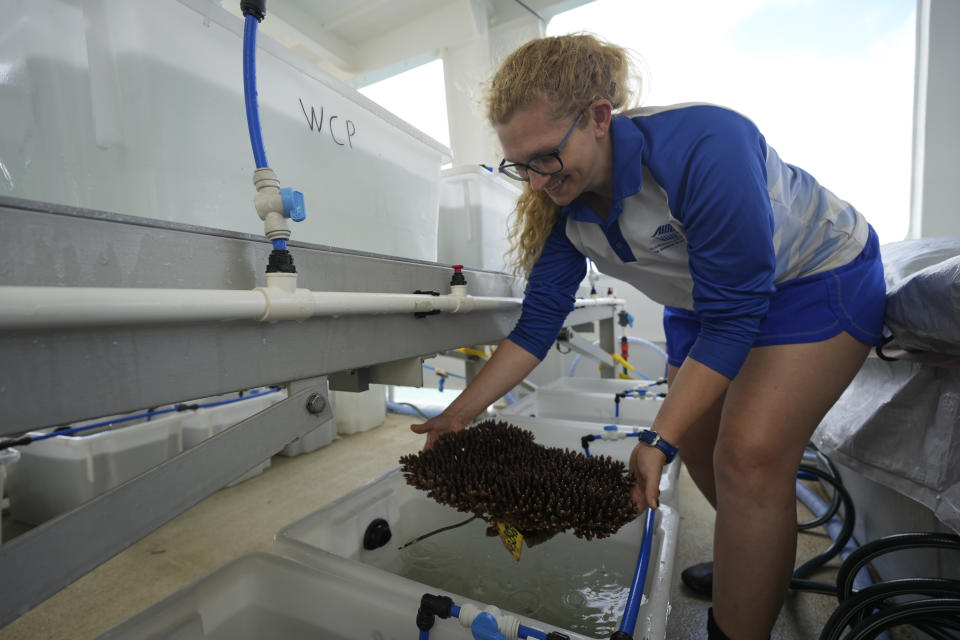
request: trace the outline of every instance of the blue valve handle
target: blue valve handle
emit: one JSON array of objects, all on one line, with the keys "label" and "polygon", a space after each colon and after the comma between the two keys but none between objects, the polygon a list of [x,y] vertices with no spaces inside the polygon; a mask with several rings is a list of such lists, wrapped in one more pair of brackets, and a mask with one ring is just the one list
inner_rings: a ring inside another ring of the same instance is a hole
[{"label": "blue valve handle", "polygon": [[303,221],[306,217],[305,204],[303,193],[287,186],[280,189],[282,203],[285,215],[295,222]]}]

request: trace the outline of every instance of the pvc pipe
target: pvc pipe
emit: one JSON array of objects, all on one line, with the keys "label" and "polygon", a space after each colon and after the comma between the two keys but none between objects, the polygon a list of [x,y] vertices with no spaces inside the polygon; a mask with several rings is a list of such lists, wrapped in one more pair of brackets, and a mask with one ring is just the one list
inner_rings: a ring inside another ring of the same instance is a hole
[{"label": "pvc pipe", "polygon": [[[426,313],[436,311],[454,313],[514,309],[521,305],[522,299],[509,297],[437,296],[414,294],[345,292],[312,292],[279,284],[250,290],[226,290],[11,286],[0,286],[0,330],[138,324],[163,324],[214,321],[256,320],[260,321],[303,320],[309,317],[326,316]],[[577,300],[576,308],[616,304],[616,298]],[[281,277],[288,274],[268,274]]]},{"label": "pvc pipe", "polygon": [[[628,343],[646,346],[654,350],[665,359],[665,371],[664,376],[666,376],[666,366],[668,362],[668,356],[664,350],[653,342],[640,338],[632,336],[628,336]],[[582,358],[582,354],[578,354],[572,363],[567,376],[574,377],[576,368]],[[597,345],[600,341],[594,341],[593,344]],[[596,299],[600,301],[604,299]]]},{"label": "pvc pipe", "polygon": [[641,603],[651,553],[655,520],[655,513],[649,506],[646,510],[646,517],[641,547],[623,618],[619,629],[632,637],[638,614],[639,607]]}]

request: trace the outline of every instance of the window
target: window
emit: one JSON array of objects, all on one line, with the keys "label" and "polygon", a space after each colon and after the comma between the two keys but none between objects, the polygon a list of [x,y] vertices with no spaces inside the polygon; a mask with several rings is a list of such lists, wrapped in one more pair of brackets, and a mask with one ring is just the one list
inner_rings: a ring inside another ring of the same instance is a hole
[{"label": "window", "polygon": [[638,53],[649,69],[644,105],[664,105],[692,101],[709,102],[733,108],[753,120],[784,161],[803,168],[834,193],[859,209],[876,229],[882,243],[904,239],[909,225],[915,50],[915,0],[676,0],[640,3],[635,0],[597,0],[554,17],[547,27],[548,36],[587,30]]}]

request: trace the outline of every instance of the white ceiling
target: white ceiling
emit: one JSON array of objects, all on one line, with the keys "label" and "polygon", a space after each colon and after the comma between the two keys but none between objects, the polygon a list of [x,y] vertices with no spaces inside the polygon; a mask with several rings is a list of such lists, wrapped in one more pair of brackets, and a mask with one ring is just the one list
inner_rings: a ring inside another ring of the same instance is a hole
[{"label": "white ceiling", "polygon": [[[424,62],[437,56],[442,49],[470,40],[487,29],[523,17],[536,19],[535,14],[546,21],[558,13],[585,3],[590,0],[268,0],[267,16],[260,26],[261,31],[345,81],[367,76],[409,60]],[[239,0],[222,0],[222,7],[240,16]]]}]

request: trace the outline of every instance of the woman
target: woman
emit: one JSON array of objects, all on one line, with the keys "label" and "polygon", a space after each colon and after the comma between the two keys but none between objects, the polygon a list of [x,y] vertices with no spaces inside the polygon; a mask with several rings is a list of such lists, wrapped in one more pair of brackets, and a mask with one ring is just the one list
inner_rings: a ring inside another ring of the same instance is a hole
[{"label": "woman", "polygon": [[682,105],[614,114],[628,105],[629,60],[624,51],[586,34],[530,41],[508,57],[491,81],[487,112],[503,147],[502,173],[528,183],[517,208],[514,262],[529,276],[521,319],[472,383],[443,414],[411,429],[427,435],[427,447],[445,431],[459,430],[525,377],[547,353],[574,301],[590,257],[603,272],[629,282],[665,307],[669,392],[652,427],[662,438],[657,447],[641,443],[633,449],[629,466],[637,479],[633,494],[638,506],[656,508],[661,470],[677,449],[697,486],[716,509],[712,608],[708,617],[709,638],[768,639],[789,585],[796,548],[795,475],[805,445],[819,422],[856,373],[873,345],[879,341],[885,293],[876,235],[861,214],[818,184],[808,173],[781,161],[751,121],[732,111],[711,105]]}]

